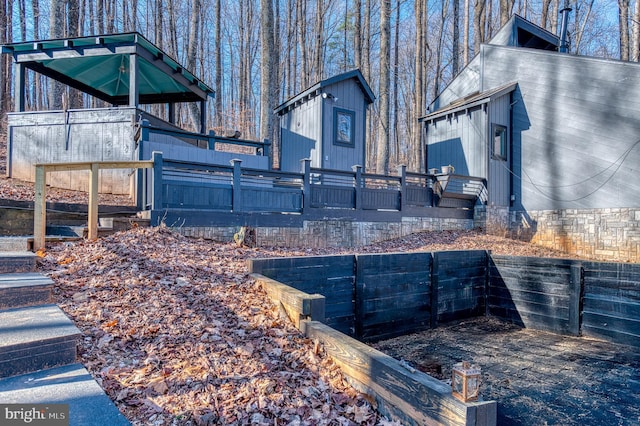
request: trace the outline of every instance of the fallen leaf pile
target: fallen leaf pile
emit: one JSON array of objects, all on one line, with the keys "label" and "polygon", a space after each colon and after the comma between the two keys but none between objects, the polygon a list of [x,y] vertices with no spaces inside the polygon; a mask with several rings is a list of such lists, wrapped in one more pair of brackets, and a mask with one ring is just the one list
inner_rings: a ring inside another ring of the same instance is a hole
[{"label": "fallen leaf pile", "polygon": [[57,302],[82,330],[81,360],[127,417],[137,424],[250,424],[375,425],[384,420],[364,397],[350,388],[339,370],[317,345],[302,336],[274,307],[265,294],[246,274],[245,259],[258,256],[256,250],[186,238],[165,228],[138,228],[93,242],[64,243],[50,248],[40,266],[55,280]]}]

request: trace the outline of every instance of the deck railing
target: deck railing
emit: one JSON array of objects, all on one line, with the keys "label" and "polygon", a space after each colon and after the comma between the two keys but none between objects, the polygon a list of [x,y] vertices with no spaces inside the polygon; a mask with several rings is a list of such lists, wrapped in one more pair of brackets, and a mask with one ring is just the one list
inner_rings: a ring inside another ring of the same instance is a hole
[{"label": "deck railing", "polygon": [[[191,162],[163,159],[162,154],[155,152],[154,159],[153,186],[161,185],[162,190],[154,192],[154,198],[147,196],[146,209],[157,210],[177,208],[182,209],[230,211],[234,212],[303,213],[312,209],[340,209],[380,211],[402,211],[409,208],[416,209],[433,207],[433,184],[436,180],[436,176],[408,173],[405,166],[399,166],[397,176],[363,173],[361,166],[354,166],[353,172],[313,168],[309,159],[302,160],[302,173],[297,173],[243,168],[241,160],[232,160],[229,166],[199,164]],[[149,191],[153,188],[147,185]]]},{"label": "deck railing", "polygon": [[[361,166],[354,166],[352,172],[312,168],[310,159],[302,160],[302,173],[297,173],[247,168],[243,168],[241,159],[232,160],[229,166],[214,165],[187,161],[164,159],[162,152],[153,152],[151,160],[141,161],[85,162],[36,165],[34,236],[34,250],[44,249],[46,225],[46,176],[48,172],[83,170],[90,171],[88,239],[97,238],[98,208],[98,177],[100,169],[153,169],[141,179],[137,181],[140,209],[158,212],[171,209],[182,210],[236,213],[317,213],[327,209],[360,211],[397,212],[410,215],[426,213],[426,209],[437,207],[437,197],[433,197],[433,186],[439,187],[438,176],[407,173],[405,166],[400,166],[396,176],[363,173]],[[455,208],[472,209],[476,199],[465,190],[462,196],[467,204]],[[484,179],[465,177],[475,188],[479,183],[484,191]],[[456,176],[456,180],[465,180],[463,176]]]}]

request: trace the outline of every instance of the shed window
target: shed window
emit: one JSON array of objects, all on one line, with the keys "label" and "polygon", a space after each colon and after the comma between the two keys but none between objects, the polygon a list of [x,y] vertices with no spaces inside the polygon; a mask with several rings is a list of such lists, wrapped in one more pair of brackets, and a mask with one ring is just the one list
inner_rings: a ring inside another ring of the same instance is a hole
[{"label": "shed window", "polygon": [[334,108],[334,144],[346,146],[354,146],[355,134],[355,113],[356,112],[339,108]]},{"label": "shed window", "polygon": [[493,137],[492,146],[492,158],[500,160],[507,160],[507,129],[505,126],[494,124],[492,126],[493,131],[492,132]]}]

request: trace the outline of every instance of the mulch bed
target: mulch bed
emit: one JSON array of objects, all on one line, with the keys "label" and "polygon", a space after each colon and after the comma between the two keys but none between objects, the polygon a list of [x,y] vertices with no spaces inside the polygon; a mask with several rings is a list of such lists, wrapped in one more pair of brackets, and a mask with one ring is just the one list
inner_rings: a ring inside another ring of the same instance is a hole
[{"label": "mulch bed", "polygon": [[465,360],[482,368],[481,396],[485,400],[496,400],[498,404],[498,425],[640,425],[640,352],[635,348],[592,339],[562,336],[551,333],[526,329],[490,317],[486,317],[441,325],[436,329],[379,342],[372,346],[396,358],[404,360],[416,368],[442,380],[450,380],[452,365]]}]

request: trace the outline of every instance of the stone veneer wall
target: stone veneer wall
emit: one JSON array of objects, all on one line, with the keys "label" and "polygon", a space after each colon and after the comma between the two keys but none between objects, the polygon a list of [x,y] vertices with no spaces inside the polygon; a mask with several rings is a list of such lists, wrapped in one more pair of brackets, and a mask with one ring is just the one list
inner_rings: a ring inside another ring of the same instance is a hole
[{"label": "stone veneer wall", "polygon": [[593,257],[604,260],[640,263],[640,208],[609,208],[584,210],[574,209],[537,211],[527,212],[513,212],[511,216],[510,232],[513,237],[529,241],[535,244],[577,255]]},{"label": "stone veneer wall", "polygon": [[[455,230],[471,229],[473,225],[473,219],[427,218],[412,217],[403,218],[401,222],[358,222],[343,220],[306,221],[302,228],[290,227],[261,227],[255,229],[256,245],[261,246],[324,248],[329,247],[352,247],[366,245],[376,242],[405,236],[415,232],[426,231]],[[196,237],[223,242],[233,241],[233,237],[240,227],[181,227],[176,229],[185,236]]]}]

